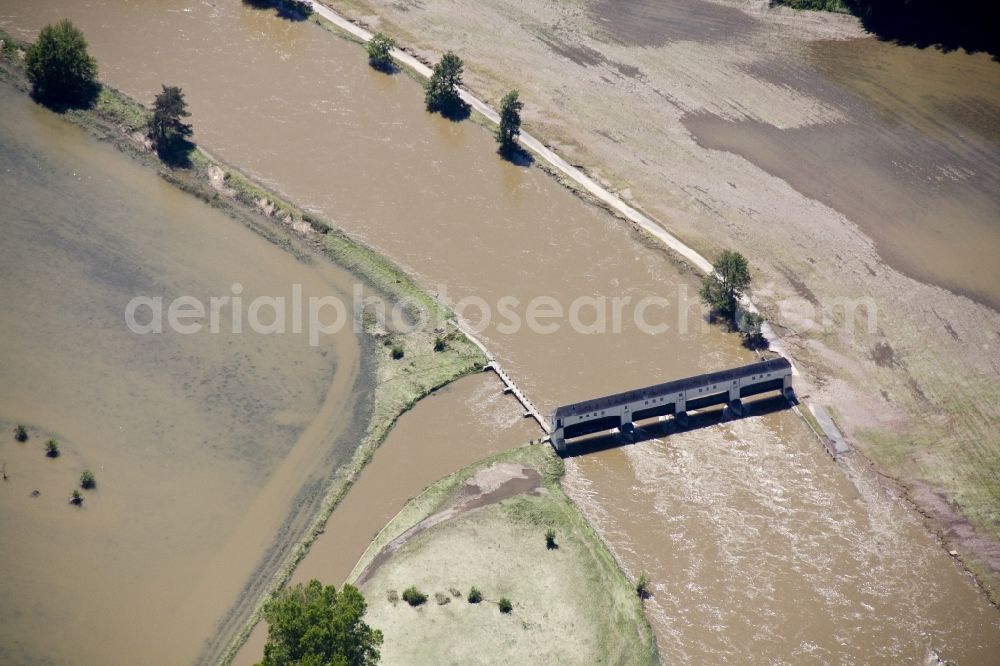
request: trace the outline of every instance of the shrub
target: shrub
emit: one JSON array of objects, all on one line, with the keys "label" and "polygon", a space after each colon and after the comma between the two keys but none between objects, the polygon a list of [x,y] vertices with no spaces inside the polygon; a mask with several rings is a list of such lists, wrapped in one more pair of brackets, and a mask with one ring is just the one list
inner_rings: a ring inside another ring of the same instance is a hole
[{"label": "shrub", "polygon": [[642,571],[636,583],[635,588],[638,597],[643,600],[647,599],[652,596],[649,587],[650,583],[646,573]]},{"label": "shrub", "polygon": [[80,484],[82,488],[87,489],[92,489],[96,487],[96,481],[95,477],[93,473],[90,469],[86,469],[81,473],[80,480]]},{"label": "shrub", "polygon": [[436,601],[438,605],[444,605],[450,603],[451,599],[448,595],[443,593],[437,592],[434,595]]},{"label": "shrub", "polygon": [[449,588],[449,592],[453,595],[452,596],[457,598],[462,596],[462,595],[461,591],[456,588]]},{"label": "shrub", "polygon": [[47,25],[41,31],[37,39],[27,50],[25,59],[27,75],[33,86],[33,93],[37,99],[58,106],[88,106],[93,103],[99,90],[96,61],[87,52],[87,42],[80,30],[70,20],[64,20],[54,25]]},{"label": "shrub", "polygon": [[45,448],[47,457],[55,458],[60,455],[60,451],[58,441],[54,439],[49,439],[46,443]]},{"label": "shrub", "polygon": [[469,603],[474,604],[479,604],[482,600],[482,595],[479,589],[475,587],[472,587],[469,593],[467,598]]},{"label": "shrub", "polygon": [[556,536],[556,531],[552,528],[547,528],[545,535],[546,547],[549,549],[557,549],[558,545],[555,540]]},{"label": "shrub", "polygon": [[418,590],[414,585],[404,590],[402,596],[403,600],[413,607],[419,606],[426,602],[427,596]]},{"label": "shrub", "polygon": [[443,351],[446,347],[446,343],[443,337],[439,336],[435,338],[434,345],[434,351],[439,352]]},{"label": "shrub", "polygon": [[394,607],[398,603],[399,599],[399,595],[396,590],[392,589],[387,592],[387,599]]},{"label": "shrub", "polygon": [[74,489],[71,494],[70,503],[74,505],[78,506],[82,505],[83,501],[83,497],[79,491]]},{"label": "shrub", "polygon": [[16,441],[21,442],[25,442],[28,438],[28,434],[25,426],[21,425],[17,425],[14,430],[14,437]]},{"label": "shrub", "polygon": [[762,332],[762,326],[765,321],[763,315],[747,311],[741,313],[739,321],[739,327],[743,340],[743,345],[749,349],[755,350],[769,347],[768,342]]},{"label": "shrub", "polygon": [[398,360],[403,358],[405,353],[403,347],[399,345],[392,346],[391,355],[393,359]]},{"label": "shrub", "polygon": [[498,604],[500,612],[506,614],[510,613],[512,610],[512,603],[505,597],[499,600]]},{"label": "shrub", "polygon": [[373,68],[388,72],[392,71],[393,67],[393,61],[390,54],[391,50],[395,48],[396,44],[394,40],[386,34],[379,32],[374,35],[370,41],[366,44],[366,48],[369,58],[369,63]]}]

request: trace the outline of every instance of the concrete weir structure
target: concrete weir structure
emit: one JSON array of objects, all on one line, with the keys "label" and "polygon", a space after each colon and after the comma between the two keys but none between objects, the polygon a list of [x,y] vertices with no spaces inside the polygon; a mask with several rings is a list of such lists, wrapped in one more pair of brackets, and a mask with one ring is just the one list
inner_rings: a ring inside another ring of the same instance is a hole
[{"label": "concrete weir structure", "polygon": [[618,428],[623,432],[631,432],[636,422],[672,414],[680,428],[687,425],[687,412],[719,404],[727,404],[736,416],[743,413],[742,398],[772,391],[781,391],[790,399],[794,398],[791,385],[792,367],[787,359],[780,357],[736,368],[672,381],[648,387],[558,407],[550,418],[550,439],[557,452],[565,453],[567,439]]}]

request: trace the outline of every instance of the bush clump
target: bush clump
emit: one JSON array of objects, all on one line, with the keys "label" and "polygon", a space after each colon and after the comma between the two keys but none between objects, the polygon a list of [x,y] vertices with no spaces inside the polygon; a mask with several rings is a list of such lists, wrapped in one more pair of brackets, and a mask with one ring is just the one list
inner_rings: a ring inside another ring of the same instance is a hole
[{"label": "bush clump", "polygon": [[92,489],[96,488],[96,480],[93,472],[89,469],[85,469],[81,474],[80,479],[80,484],[83,489]]},{"label": "bush clump", "polygon": [[25,442],[28,438],[28,434],[27,430],[25,426],[20,424],[15,427],[14,432],[14,437],[16,441],[21,442]]},{"label": "bush clump", "polygon": [[60,450],[58,442],[56,439],[49,439],[45,445],[46,455],[51,458],[59,457],[60,454]]},{"label": "bush clump", "polygon": [[504,597],[499,600],[498,605],[500,612],[504,614],[509,614],[512,610],[512,604],[510,600]]},{"label": "bush clump", "polygon": [[468,595],[467,599],[469,603],[474,604],[479,604],[482,600],[482,594],[478,588],[472,587]]},{"label": "bush clump", "polygon": [[427,595],[418,590],[415,586],[411,586],[403,592],[402,597],[410,606],[415,607],[419,606],[426,602],[427,598]]},{"label": "bush clump", "polygon": [[642,572],[639,577],[636,583],[635,588],[637,595],[642,601],[652,596],[650,589],[649,590],[650,582],[648,576],[645,572]]},{"label": "bush clump", "polygon": [[381,71],[390,72],[393,70],[393,61],[391,56],[391,52],[396,46],[394,39],[381,32],[377,32],[366,45],[366,49],[369,57],[369,63],[372,67]]}]

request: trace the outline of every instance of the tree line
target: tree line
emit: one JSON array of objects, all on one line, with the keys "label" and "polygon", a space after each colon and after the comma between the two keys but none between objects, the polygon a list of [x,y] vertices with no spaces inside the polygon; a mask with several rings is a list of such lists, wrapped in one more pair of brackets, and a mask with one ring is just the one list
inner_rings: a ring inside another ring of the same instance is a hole
[{"label": "tree line", "polygon": [[[26,75],[32,86],[32,95],[37,101],[58,111],[76,108],[89,108],[95,104],[101,92],[97,61],[88,53],[88,44],[82,32],[69,19],[43,27],[36,41],[28,47],[25,56]],[[173,165],[186,165],[188,153],[195,147],[188,139],[193,133],[192,127],[182,120],[190,115],[182,90],[178,87],[163,85],[161,93],[156,96],[147,124],[147,135],[162,160]]]}]

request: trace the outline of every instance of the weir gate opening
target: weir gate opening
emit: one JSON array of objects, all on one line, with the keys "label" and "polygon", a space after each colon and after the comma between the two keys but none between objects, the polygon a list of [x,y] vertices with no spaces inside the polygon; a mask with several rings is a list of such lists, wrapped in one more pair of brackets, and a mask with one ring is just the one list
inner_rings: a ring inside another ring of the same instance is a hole
[{"label": "weir gate opening", "polygon": [[738,416],[743,414],[742,398],[779,390],[790,400],[794,399],[791,382],[792,373],[790,361],[780,357],[732,369],[700,375],[625,392],[558,407],[550,417],[550,441],[560,455],[566,451],[566,440],[617,428],[626,433],[631,432],[638,421],[672,415],[679,427],[684,428],[688,422],[688,412],[724,403]]}]

